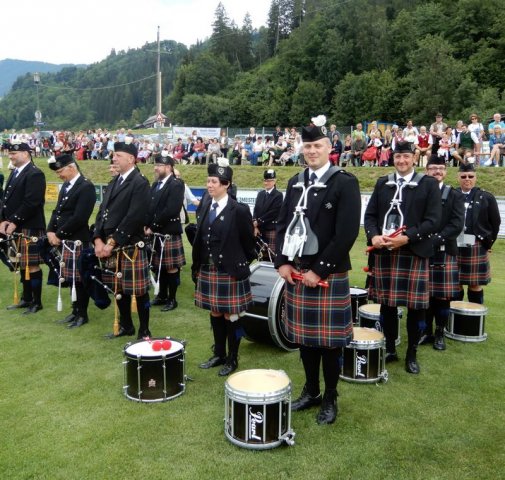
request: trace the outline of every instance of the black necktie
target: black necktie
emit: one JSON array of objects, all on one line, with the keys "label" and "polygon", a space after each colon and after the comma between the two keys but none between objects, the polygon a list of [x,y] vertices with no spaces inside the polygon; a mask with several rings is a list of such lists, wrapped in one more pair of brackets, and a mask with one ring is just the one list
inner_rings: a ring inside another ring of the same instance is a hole
[{"label": "black necktie", "polygon": [[67,193],[68,189],[70,185],[71,184],[67,181],[65,181],[62,186],[62,189],[64,193]]},{"label": "black necktie", "polygon": [[405,181],[405,179],[401,177],[399,178],[398,178],[397,182],[400,187],[402,186]]},{"label": "black necktie", "polygon": [[317,176],[314,171],[310,176],[310,181],[313,185],[317,180]]},{"label": "black necktie", "polygon": [[124,177],[120,176],[118,182],[118,187],[120,187],[124,181]]},{"label": "black necktie", "polygon": [[13,178],[16,179],[19,173],[19,170],[16,168],[14,171]]},{"label": "black necktie", "polygon": [[219,203],[215,202],[212,205],[212,207],[209,216],[209,223],[212,224],[216,218],[217,214],[217,210],[218,204]]},{"label": "black necktie", "polygon": [[156,192],[158,192],[162,187],[163,182],[161,180],[159,181],[158,181],[156,189]]}]

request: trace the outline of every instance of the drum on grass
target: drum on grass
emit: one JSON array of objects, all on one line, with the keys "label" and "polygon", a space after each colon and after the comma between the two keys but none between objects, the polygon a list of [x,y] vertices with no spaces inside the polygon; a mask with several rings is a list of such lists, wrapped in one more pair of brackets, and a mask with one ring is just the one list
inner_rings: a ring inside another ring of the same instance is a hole
[{"label": "drum on grass", "polygon": [[360,306],[367,304],[368,300],[368,294],[367,290],[356,287],[351,287],[350,292],[352,311],[352,320],[354,324],[359,324],[359,318],[358,311]]},{"label": "drum on grass", "polygon": [[225,435],[233,444],[250,449],[267,449],[276,447],[284,442],[289,445],[293,445],[295,433],[291,429],[291,381],[285,372],[280,370],[260,369],[253,369],[238,372],[230,376],[225,383]]},{"label": "drum on grass", "polygon": [[286,314],[284,296],[284,280],[280,277],[273,264],[269,262],[258,262],[250,266],[251,271],[250,282],[253,301],[246,313],[241,320],[241,324],[245,332],[246,338],[253,341],[274,345],[288,351],[296,350],[298,347],[287,338],[285,334],[282,319]]},{"label": "drum on grass", "polygon": [[[125,396],[129,399],[141,402],[163,402],[177,397],[183,394],[185,390],[185,350],[183,342],[168,338],[151,339],[150,341],[142,340],[127,344],[124,349],[124,384],[123,388]],[[167,339],[170,343],[170,349],[157,351],[153,350],[153,343],[156,341],[160,342]]]},{"label": "drum on grass", "polygon": [[452,301],[450,304],[450,310],[448,324],[444,334],[449,338],[465,342],[481,342],[487,340],[487,333],[485,333],[485,317],[488,311],[487,307],[476,303],[460,301]]},{"label": "drum on grass", "polygon": [[343,361],[340,377],[344,380],[351,382],[362,383],[375,383],[382,380],[387,382],[387,372],[385,369],[385,343],[383,333],[371,328],[353,327],[353,339],[349,345],[344,348]]},{"label": "drum on grass", "polygon": [[[372,328],[378,330],[379,332],[383,332],[383,321],[380,314],[380,304],[370,303],[372,304],[368,304],[360,306],[358,310],[359,326],[361,327]],[[395,342],[396,347],[401,343],[400,328],[400,321],[402,317],[403,313],[401,309],[402,308],[398,308],[398,327],[397,329],[398,333]]]}]

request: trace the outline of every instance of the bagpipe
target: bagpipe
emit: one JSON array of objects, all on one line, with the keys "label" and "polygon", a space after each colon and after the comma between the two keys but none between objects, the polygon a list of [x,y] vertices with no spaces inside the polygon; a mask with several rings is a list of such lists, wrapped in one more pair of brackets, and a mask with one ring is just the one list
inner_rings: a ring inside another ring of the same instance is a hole
[{"label": "bagpipe", "polygon": [[276,256],[275,252],[270,248],[268,243],[263,239],[261,235],[255,236],[256,240],[255,249],[257,256],[258,261],[266,261],[273,262]]}]

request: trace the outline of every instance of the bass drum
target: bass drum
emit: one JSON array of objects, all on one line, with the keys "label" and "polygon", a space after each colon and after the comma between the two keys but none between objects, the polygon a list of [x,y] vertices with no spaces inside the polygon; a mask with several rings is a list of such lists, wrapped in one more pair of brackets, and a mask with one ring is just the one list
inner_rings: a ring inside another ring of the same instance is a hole
[{"label": "bass drum", "polygon": [[284,296],[284,280],[280,277],[273,264],[269,262],[258,262],[250,266],[251,271],[250,282],[253,301],[241,320],[241,324],[245,332],[245,335],[248,340],[274,345],[288,351],[296,350],[298,346],[290,341],[285,334],[282,319],[286,314]]}]

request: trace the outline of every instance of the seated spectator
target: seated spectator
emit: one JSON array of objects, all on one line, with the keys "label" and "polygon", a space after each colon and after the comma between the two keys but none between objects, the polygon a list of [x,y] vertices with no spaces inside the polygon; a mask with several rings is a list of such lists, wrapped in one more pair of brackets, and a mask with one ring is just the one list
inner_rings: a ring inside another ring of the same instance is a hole
[{"label": "seated spectator", "polygon": [[504,130],[497,123],[493,130],[493,134],[490,135],[489,144],[490,152],[490,156],[489,160],[484,164],[487,166],[493,166],[498,167],[500,164],[500,156],[505,153],[505,137]]},{"label": "seated spectator", "polygon": [[205,150],[205,145],[203,141],[202,137],[197,137],[196,141],[193,145],[193,152],[191,156],[190,164],[202,164],[203,162],[202,160],[205,156],[206,151]]},{"label": "seated spectator", "polygon": [[181,163],[184,153],[184,146],[182,140],[182,138],[178,138],[176,143],[173,147],[172,155],[176,163]]},{"label": "seated spectator", "polygon": [[222,128],[220,135],[219,141],[221,152],[221,156],[225,158],[229,157],[228,156],[229,148],[229,141],[226,130]]},{"label": "seated spectator", "polygon": [[297,164],[301,166],[304,166],[305,162],[303,154],[303,142],[300,134],[298,133],[295,139],[293,151],[293,155],[292,157],[294,164]]},{"label": "seated spectator", "polygon": [[409,142],[416,145],[419,134],[419,132],[417,129],[413,124],[412,120],[409,119],[407,122],[407,126],[404,129],[403,134],[405,141]]},{"label": "seated spectator", "polygon": [[283,166],[289,165],[293,165],[293,157],[294,151],[293,147],[289,146],[287,146],[286,150],[281,154],[279,158],[275,158],[274,160],[275,164]]},{"label": "seated spectator", "polygon": [[216,162],[217,158],[221,156],[221,147],[219,142],[217,138],[214,138],[210,140],[207,150],[206,158],[207,164],[214,163]]},{"label": "seated spectator", "polygon": [[266,136],[265,139],[263,146],[262,161],[262,163],[267,164],[269,163],[270,159],[270,152],[274,150],[275,142],[270,136]]},{"label": "seated spectator", "polygon": [[389,165],[392,161],[391,154],[391,149],[393,138],[391,129],[387,128],[385,131],[383,142],[379,158],[379,165],[384,167]]},{"label": "seated spectator", "polygon": [[277,141],[274,146],[270,151],[269,165],[271,165],[275,163],[279,160],[281,156],[286,150],[288,146],[287,140],[282,136]]},{"label": "seated spectator", "polygon": [[332,147],[329,158],[332,164],[338,166],[339,164],[339,160],[342,153],[343,147],[342,143],[339,137],[339,134],[335,133],[332,140]]},{"label": "seated spectator", "polygon": [[182,162],[184,163],[188,163],[192,157],[193,151],[194,142],[192,137],[188,137],[186,142],[184,145],[184,150],[182,158]]},{"label": "seated spectator", "polygon": [[242,161],[243,162],[248,161],[250,162],[253,155],[253,146],[252,137],[247,136],[249,137],[246,137],[245,141],[242,145],[241,153]]},{"label": "seated spectator", "polygon": [[241,137],[235,137],[234,140],[233,145],[231,149],[231,162],[236,165],[240,165],[241,164],[242,156],[242,142],[240,138]]},{"label": "seated spectator", "polygon": [[447,163],[449,162],[450,150],[450,139],[447,133],[448,132],[443,132],[441,139],[440,137],[437,153],[438,158],[442,158]]},{"label": "seated spectator", "polygon": [[493,120],[488,126],[488,134],[491,135],[495,133],[494,129],[497,125],[501,128],[502,132],[505,131],[505,122],[501,122],[501,114],[496,112],[493,116]]},{"label": "seated spectator", "polygon": [[457,147],[457,153],[462,159],[463,164],[467,164],[467,160],[464,159],[473,156],[474,150],[474,141],[472,137],[472,133],[468,129],[467,124],[462,124],[462,130],[460,134],[456,145]]},{"label": "seated spectator", "polygon": [[347,134],[344,140],[342,156],[340,158],[340,166],[344,167],[348,165],[348,163],[352,163],[352,140],[351,135]]},{"label": "seated spectator", "polygon": [[475,155],[477,165],[480,164],[480,157],[482,146],[483,140],[485,135],[485,131],[483,126],[477,114],[474,113],[470,115],[470,122],[468,125],[468,130],[471,132],[474,143],[474,157]]},{"label": "seated spectator", "polygon": [[262,155],[264,147],[264,143],[262,138],[261,136],[257,136],[256,141],[253,142],[252,147],[252,153],[250,159],[251,166],[252,165],[257,165],[258,163],[262,164],[263,160],[262,159]]},{"label": "seated spectator", "polygon": [[102,146],[102,142],[99,139],[94,142],[93,147],[91,154],[91,158],[92,160],[96,160],[101,159]]},{"label": "seated spectator", "polygon": [[363,164],[361,159],[362,155],[366,149],[366,144],[364,136],[359,136],[354,139],[352,143],[351,154],[351,162],[355,167],[359,167]]}]

